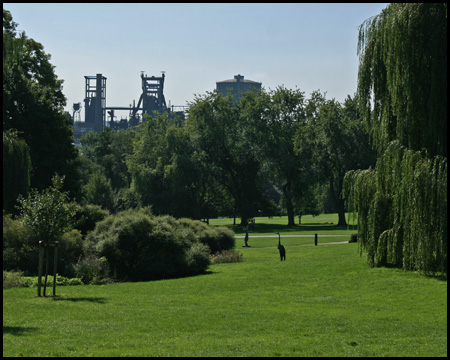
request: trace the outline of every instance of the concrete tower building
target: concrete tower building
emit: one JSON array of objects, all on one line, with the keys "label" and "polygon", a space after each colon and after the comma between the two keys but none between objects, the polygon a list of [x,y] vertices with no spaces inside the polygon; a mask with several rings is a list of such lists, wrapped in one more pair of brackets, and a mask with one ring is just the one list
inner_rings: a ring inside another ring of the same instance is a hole
[{"label": "concrete tower building", "polygon": [[262,83],[244,79],[243,75],[237,74],[233,79],[216,82],[216,87],[217,91],[225,96],[231,93],[239,101],[242,96],[242,93],[248,91],[256,91],[261,90]]}]

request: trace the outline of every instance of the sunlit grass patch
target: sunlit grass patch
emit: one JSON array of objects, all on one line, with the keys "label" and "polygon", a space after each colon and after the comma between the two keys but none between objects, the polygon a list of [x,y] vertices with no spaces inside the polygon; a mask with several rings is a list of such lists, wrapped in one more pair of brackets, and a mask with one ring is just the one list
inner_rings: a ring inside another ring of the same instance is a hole
[{"label": "sunlit grass patch", "polygon": [[447,282],[396,269],[368,268],[364,257],[359,256],[357,243],[344,245],[298,246],[288,248],[287,261],[280,262],[277,248],[238,248],[243,255],[244,262],[211,265],[208,274],[193,277],[165,280],[107,285],[89,285],[58,288],[59,298],[37,298],[33,288],[11,288],[3,291],[3,356],[281,356],[447,356]]}]

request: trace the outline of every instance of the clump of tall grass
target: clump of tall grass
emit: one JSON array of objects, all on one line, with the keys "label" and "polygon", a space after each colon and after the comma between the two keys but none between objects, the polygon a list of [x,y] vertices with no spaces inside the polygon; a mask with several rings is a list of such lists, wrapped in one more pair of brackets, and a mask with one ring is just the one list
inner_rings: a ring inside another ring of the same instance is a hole
[{"label": "clump of tall grass", "polygon": [[243,260],[243,255],[241,252],[234,250],[223,250],[221,251],[216,253],[212,256],[211,260],[212,264],[227,263],[242,262]]}]

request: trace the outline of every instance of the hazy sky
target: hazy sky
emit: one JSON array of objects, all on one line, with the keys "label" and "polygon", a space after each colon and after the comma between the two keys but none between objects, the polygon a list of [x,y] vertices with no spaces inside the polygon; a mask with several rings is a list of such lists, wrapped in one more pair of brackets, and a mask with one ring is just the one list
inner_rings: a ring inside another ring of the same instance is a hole
[{"label": "hazy sky", "polygon": [[239,73],[247,79],[260,82],[267,89],[274,89],[280,85],[293,89],[300,88],[308,98],[312,91],[319,89],[340,102],[356,92],[358,62],[357,49],[358,27],[367,19],[380,13],[388,3],[366,4],[307,4],[283,3],[241,4],[237,3],[189,4],[184,3],[146,4],[106,4],[4,3],[2,7],[10,11],[20,31],[24,30],[28,36],[43,44],[45,52],[50,54],[58,78],[64,80],[64,93],[67,98],[66,110],[72,113],[72,104],[81,102],[83,106],[85,77],[101,73],[106,77],[106,106],[128,106],[139,99],[141,92],[141,70],[149,76],[160,76],[162,70],[166,74],[164,92],[167,105],[184,105],[194,99],[194,95],[214,90],[217,81],[231,79]]}]

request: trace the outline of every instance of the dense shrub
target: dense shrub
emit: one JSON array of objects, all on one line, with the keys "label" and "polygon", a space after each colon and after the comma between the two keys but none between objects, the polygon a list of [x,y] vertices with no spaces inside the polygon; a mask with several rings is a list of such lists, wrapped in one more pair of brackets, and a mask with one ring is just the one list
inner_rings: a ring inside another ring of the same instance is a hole
[{"label": "dense shrub", "polygon": [[234,248],[235,246],[235,239],[233,231],[227,228],[223,227],[218,227],[216,228],[217,236],[217,240],[219,251],[226,250],[230,250]]},{"label": "dense shrub", "polygon": [[351,234],[350,238],[349,243],[356,243],[357,241],[357,234]]},{"label": "dense shrub", "polygon": [[179,220],[180,224],[185,227],[192,229],[198,238],[199,241],[206,245],[210,248],[210,253],[213,254],[220,251],[233,249],[235,245],[234,233],[230,230],[224,227],[210,227],[202,222],[197,220],[193,220],[185,218]]},{"label": "dense shrub", "polygon": [[12,219],[10,215],[3,215],[3,270],[15,270],[19,269],[26,273],[36,273],[38,265],[38,243],[33,238],[31,229],[24,225],[19,220]]},{"label": "dense shrub", "polygon": [[[20,269],[25,275],[37,275],[38,268],[39,254],[38,240],[34,237],[30,228],[18,220],[12,219],[8,214],[3,217],[3,270],[16,270]],[[71,277],[75,276],[71,263],[75,263],[82,253],[83,249],[83,240],[80,231],[74,229],[65,233],[58,238],[60,245],[58,252],[58,259],[57,270],[61,275]],[[53,249],[50,252],[50,266],[53,267]]]},{"label": "dense shrub", "polygon": [[[57,265],[57,271],[62,275],[68,277],[74,277],[75,273],[73,270],[73,265],[76,261],[83,253],[83,237],[80,231],[81,230],[73,229],[65,233],[59,238],[58,258]],[[50,264],[52,267],[53,259],[51,259]],[[53,254],[52,249],[50,254]]]},{"label": "dense shrub", "polygon": [[209,248],[205,245],[199,242],[195,242],[187,251],[186,258],[189,274],[195,274],[200,273],[207,269],[210,264],[211,260],[209,253]]},{"label": "dense shrub", "polygon": [[170,216],[151,216],[148,210],[134,210],[130,209],[107,217],[96,225],[95,230],[88,235],[87,239],[90,243],[97,256],[105,256],[110,266],[113,276],[117,278],[136,281],[178,277],[197,274],[205,271],[210,263],[209,248],[200,243],[194,227],[184,226],[177,220]]},{"label": "dense shrub", "polygon": [[21,279],[23,275],[23,273],[18,271],[11,272],[3,271],[3,289],[22,286],[22,281]]},{"label": "dense shrub", "polygon": [[81,259],[73,266],[76,277],[81,279],[84,284],[99,284],[107,282],[109,274],[109,265],[105,257],[97,258],[92,255],[88,255]]},{"label": "dense shrub", "polygon": [[103,209],[98,205],[88,204],[86,205],[79,205],[76,212],[75,216],[76,222],[76,229],[80,230],[83,236],[86,236],[88,232],[94,230],[96,223],[102,220],[109,215],[109,211]]},{"label": "dense shrub", "polygon": [[[3,270],[3,289],[15,287],[37,287],[38,281],[38,276],[23,276],[23,272],[19,271],[9,272]],[[56,281],[56,286],[77,285],[83,285],[82,279],[76,278],[69,278],[63,277],[57,274]],[[51,287],[53,284],[53,276],[49,275],[47,278],[47,286]],[[41,281],[44,282],[45,277],[41,277]]]}]

